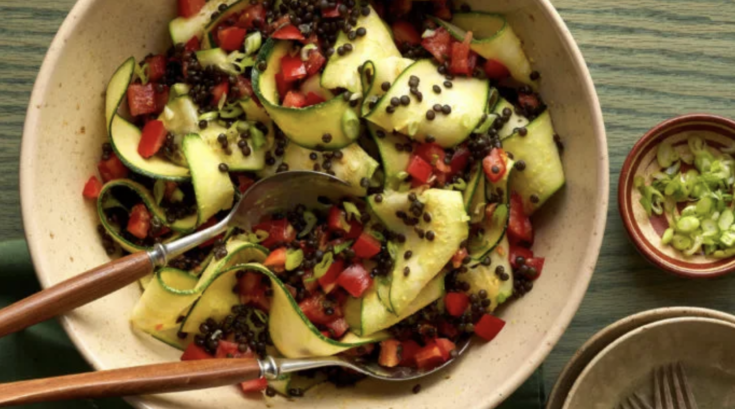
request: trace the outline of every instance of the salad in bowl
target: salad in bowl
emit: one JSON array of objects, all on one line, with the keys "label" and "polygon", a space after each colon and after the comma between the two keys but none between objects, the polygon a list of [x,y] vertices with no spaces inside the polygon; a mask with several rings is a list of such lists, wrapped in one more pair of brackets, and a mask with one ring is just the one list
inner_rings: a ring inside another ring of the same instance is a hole
[{"label": "salad in bowl", "polygon": [[[103,144],[98,171],[84,186],[83,196],[96,201],[102,245],[110,255],[144,250],[218,223],[254,183],[276,173],[301,170],[328,173],[350,184],[348,195],[337,200],[322,199],[315,207],[296,195],[291,210],[275,210],[248,231],[236,228],[172,261],[141,282],[142,294],[130,317],[134,328],[183,351],[182,360],[259,356],[314,357],[344,354],[391,368],[433,369],[457,355],[457,344],[473,334],[489,343],[506,325],[495,313],[499,307],[528,293],[544,269],[544,258],[534,255],[531,216],[566,183],[560,156],[563,147],[537,89],[540,73],[533,71],[520,42],[503,15],[454,8],[446,1],[330,1],[178,0],[179,16],[168,24],[173,46],[138,60],[131,56],[113,73],[107,88],[105,112],[109,141]],[[318,382],[353,383],[360,377],[339,368],[269,381],[262,379],[241,384],[242,391],[299,396]]]}]

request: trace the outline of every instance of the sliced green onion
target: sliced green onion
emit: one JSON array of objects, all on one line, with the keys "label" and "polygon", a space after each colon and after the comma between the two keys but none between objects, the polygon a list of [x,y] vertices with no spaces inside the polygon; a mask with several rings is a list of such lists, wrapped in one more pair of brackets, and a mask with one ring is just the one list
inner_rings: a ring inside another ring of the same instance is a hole
[{"label": "sliced green onion", "polygon": [[248,35],[245,40],[245,50],[246,54],[251,55],[256,53],[260,48],[262,44],[262,35],[260,31],[255,31]]},{"label": "sliced green onion", "polygon": [[401,171],[397,173],[395,177],[399,180],[403,181],[404,180],[410,175],[405,171]]},{"label": "sliced green onion", "polygon": [[135,65],[134,72],[137,77],[138,77],[143,85],[147,85],[149,81],[148,73],[149,65],[146,63],[141,66],[137,64]]},{"label": "sliced green onion", "polygon": [[344,203],[343,201],[343,206],[347,214],[347,219],[349,220],[351,215],[354,220],[360,220],[361,218],[361,214],[359,210],[355,204],[351,202],[347,201],[345,201]]},{"label": "sliced green onion", "polygon": [[718,226],[720,230],[725,231],[729,229],[733,224],[735,220],[735,215],[732,210],[728,208],[722,211],[718,220]]},{"label": "sliced green onion", "polygon": [[154,194],[154,199],[156,203],[156,204],[160,205],[165,193],[166,183],[163,179],[158,179],[154,184],[153,192]]},{"label": "sliced green onion", "polygon": [[668,228],[664,233],[661,240],[663,245],[667,245],[671,243],[672,240],[674,235],[674,231],[672,228]]},{"label": "sliced green onion", "polygon": [[285,267],[287,271],[292,271],[299,267],[302,263],[304,259],[304,255],[303,250],[299,248],[298,250],[290,249],[287,250]]},{"label": "sliced green onion", "polygon": [[176,203],[183,201],[184,197],[184,193],[180,188],[176,188],[171,195],[170,200],[171,202]]},{"label": "sliced green onion", "polygon": [[702,197],[696,204],[695,208],[696,210],[696,214],[700,216],[700,217],[704,217],[708,215],[713,211],[714,207],[714,201],[709,197]]},{"label": "sliced green onion", "polygon": [[683,251],[687,249],[691,246],[692,242],[690,238],[688,236],[684,236],[679,234],[674,234],[673,238],[672,239],[672,244],[674,248],[680,251]]},{"label": "sliced green onion", "polygon": [[678,220],[676,227],[676,231],[683,233],[692,233],[700,227],[700,220],[693,216],[685,216]]},{"label": "sliced green onion", "polygon": [[407,130],[407,134],[412,137],[415,136],[418,131],[419,127],[421,123],[420,121],[411,121],[408,123]]},{"label": "sliced green onion", "polygon": [[492,215],[492,219],[493,224],[498,225],[504,223],[507,219],[509,211],[507,204],[500,204],[495,210]]},{"label": "sliced green onion", "polygon": [[303,230],[299,233],[298,237],[301,238],[306,237],[313,229],[316,225],[318,220],[314,213],[310,211],[304,211],[303,216],[306,225]]},{"label": "sliced green onion", "polygon": [[436,34],[436,30],[428,29],[426,29],[422,34],[422,38],[427,38],[432,37]]},{"label": "sliced green onion", "polygon": [[323,257],[321,262],[314,267],[314,278],[318,279],[325,275],[331,266],[334,260],[334,256],[331,252],[327,252]]},{"label": "sliced green onion", "polygon": [[700,250],[703,243],[703,239],[701,235],[697,235],[694,239],[694,241],[691,245],[688,250],[684,251],[684,255],[691,256],[696,253]]},{"label": "sliced green onion", "polygon": [[705,149],[705,144],[703,140],[699,137],[697,136],[693,136],[689,138],[688,139],[688,144],[689,148],[692,152],[695,155]]},{"label": "sliced green onion", "polygon": [[658,145],[657,154],[657,161],[659,165],[663,168],[669,168],[675,162],[679,160],[678,154],[670,142],[664,141]]},{"label": "sliced green onion", "polygon": [[312,43],[308,44],[301,48],[300,55],[302,61],[308,61],[309,59],[309,53],[311,50],[315,50],[319,48],[315,45],[316,44]]},{"label": "sliced green onion", "polygon": [[256,244],[265,241],[269,236],[269,232],[262,230],[256,230],[256,231],[248,235],[248,241],[249,241]]},{"label": "sliced green onion", "polygon": [[252,146],[254,150],[258,150],[266,144],[266,140],[265,136],[261,130],[254,126],[250,128]]},{"label": "sliced green onion", "polygon": [[373,230],[370,233],[372,236],[382,242],[386,241],[386,239],[384,235],[381,232]]},{"label": "sliced green onion", "polygon": [[493,124],[499,115],[495,114],[486,114],[488,115],[486,119],[486,120],[479,124],[477,128],[472,132],[478,134],[483,134],[488,132],[490,128]]},{"label": "sliced green onion", "polygon": [[341,243],[334,246],[334,254],[339,254],[346,249],[352,246],[353,241],[349,240]]},{"label": "sliced green onion", "polygon": [[211,112],[206,112],[200,115],[199,114],[198,120],[200,121],[204,120],[205,121],[212,121],[217,119],[219,115],[220,114],[216,111],[209,111]]},{"label": "sliced green onion", "polygon": [[466,181],[462,178],[459,178],[457,182],[451,185],[451,188],[455,190],[462,191],[466,190],[467,186],[467,185]]},{"label": "sliced green onion", "polygon": [[118,200],[111,194],[107,193],[109,194],[106,194],[103,200],[102,207],[104,210],[107,210],[115,208],[119,208],[123,209],[127,211],[128,209]]},{"label": "sliced green onion", "polygon": [[640,188],[645,186],[645,179],[643,176],[639,175],[636,175],[634,179],[634,187],[636,188]]},{"label": "sliced green onion", "polygon": [[234,105],[229,105],[229,104],[222,108],[219,112],[219,117],[226,119],[236,118],[243,114],[243,110],[238,104]]},{"label": "sliced green onion", "polygon": [[704,219],[706,220],[701,221],[702,236],[707,237],[713,237],[717,235],[720,231],[717,224],[714,220],[708,219]]},{"label": "sliced green onion", "polygon": [[725,231],[720,237],[720,242],[726,246],[727,247],[733,247],[734,244],[735,246],[735,232],[729,231]]},{"label": "sliced green onion", "polygon": [[394,242],[390,241],[387,244],[387,248],[388,252],[393,260],[397,259],[398,252],[398,248],[396,244]]},{"label": "sliced green onion", "polygon": [[173,98],[174,97],[184,96],[188,94],[191,88],[188,84],[182,83],[177,83],[172,86],[173,93],[172,94]]}]

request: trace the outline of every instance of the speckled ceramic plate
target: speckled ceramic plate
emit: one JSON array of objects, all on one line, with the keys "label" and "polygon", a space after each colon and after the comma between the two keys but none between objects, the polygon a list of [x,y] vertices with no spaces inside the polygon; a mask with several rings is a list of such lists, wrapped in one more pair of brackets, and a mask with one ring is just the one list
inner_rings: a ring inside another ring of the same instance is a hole
[{"label": "speckled ceramic plate", "polygon": [[651,310],[638,313],[622,319],[610,325],[594,335],[576,352],[561,372],[557,381],[547,400],[546,409],[561,409],[575,382],[583,371],[596,356],[610,344],[624,335],[640,327],[659,321],[673,318],[688,317],[695,317],[716,319],[735,324],[735,316],[718,311],[709,309],[689,307],[671,307]]},{"label": "speckled ceramic plate", "polygon": [[648,402],[653,403],[653,371],[677,363],[682,364],[698,406],[702,408],[731,408],[735,400],[735,324],[717,319],[694,317],[678,317],[659,321],[639,327],[610,344],[593,359],[574,384],[564,404],[563,409],[613,409],[635,392]]},{"label": "speckled ceramic plate", "polygon": [[660,170],[656,158],[657,149],[660,143],[666,140],[672,143],[675,147],[687,143],[688,138],[695,135],[700,137],[713,147],[731,146],[735,138],[735,122],[718,116],[703,114],[692,114],[671,119],[660,124],[651,130],[638,141],[630,152],[622,168],[619,181],[618,198],[620,215],[630,238],[641,254],[652,263],[662,269],[687,278],[704,278],[720,276],[735,270],[735,258],[719,259],[702,255],[685,256],[671,246],[661,245],[661,238],[668,225],[665,216],[649,217],[639,202],[641,195],[634,185],[634,180],[637,175],[644,176],[649,183],[651,174]]},{"label": "speckled ceramic plate", "polygon": [[[469,2],[474,9],[506,12],[535,66],[542,74],[541,91],[551,110],[555,128],[565,142],[564,167],[568,177],[567,186],[549,202],[535,220],[536,240],[534,251],[547,257],[543,276],[535,284],[534,291],[499,312],[509,325],[492,343],[474,346],[456,365],[423,381],[420,394],[410,392],[415,383],[390,383],[367,381],[354,388],[336,389],[324,384],[293,403],[279,397],[268,402],[271,408],[416,408],[493,408],[513,392],[542,363],[573,318],[586,291],[597,260],[605,226],[609,182],[607,145],[600,107],[587,67],[567,28],[548,0],[479,0]],[[46,287],[108,261],[96,231],[98,220],[92,204],[82,199],[81,188],[95,169],[106,134],[104,116],[104,89],[116,66],[132,55],[141,60],[148,52],[167,49],[169,41],[167,24],[176,12],[175,0],[79,0],[59,31],[42,66],[30,102],[22,143],[21,192],[24,227],[40,281]],[[131,329],[128,317],[141,293],[135,284],[66,315],[61,321],[78,348],[95,368],[105,369],[179,360],[180,352]],[[129,401],[139,408],[257,408],[265,404],[244,399],[234,386],[202,391],[134,398]]]}]

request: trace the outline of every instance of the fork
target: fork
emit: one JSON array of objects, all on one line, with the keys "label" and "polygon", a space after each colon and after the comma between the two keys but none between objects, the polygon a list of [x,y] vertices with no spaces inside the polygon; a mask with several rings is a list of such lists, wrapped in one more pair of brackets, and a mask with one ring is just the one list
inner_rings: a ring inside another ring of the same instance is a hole
[{"label": "fork", "polygon": [[655,409],[698,409],[696,402],[681,362],[675,364],[671,364],[655,370],[653,375],[654,381],[654,403]]},{"label": "fork", "polygon": [[633,395],[628,397],[625,402],[621,402],[618,407],[618,409],[653,409],[647,401],[643,398],[636,392]]}]

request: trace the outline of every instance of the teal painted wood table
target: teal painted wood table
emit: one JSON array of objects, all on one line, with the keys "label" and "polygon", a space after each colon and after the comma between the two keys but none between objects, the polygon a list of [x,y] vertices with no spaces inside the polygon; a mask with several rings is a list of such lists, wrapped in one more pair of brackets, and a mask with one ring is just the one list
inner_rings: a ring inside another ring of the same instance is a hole
[{"label": "teal painted wood table", "polygon": [[[668,275],[648,265],[629,243],[618,215],[616,196],[619,169],[633,143],[650,127],[669,117],[690,112],[707,112],[735,118],[735,2],[728,0],[554,0],[555,4],[579,44],[589,66],[599,94],[606,122],[611,166],[611,197],[606,234],[596,271],[585,299],[571,325],[544,365],[544,383],[549,391],[563,366],[582,343],[603,327],[627,315],[651,308],[680,305],[705,307],[735,313],[735,276],[708,281],[689,281]],[[0,164],[0,241],[23,237],[18,189],[18,159],[25,111],[38,69],[53,36],[75,0],[0,0]],[[61,367],[57,374],[66,373]]]}]

